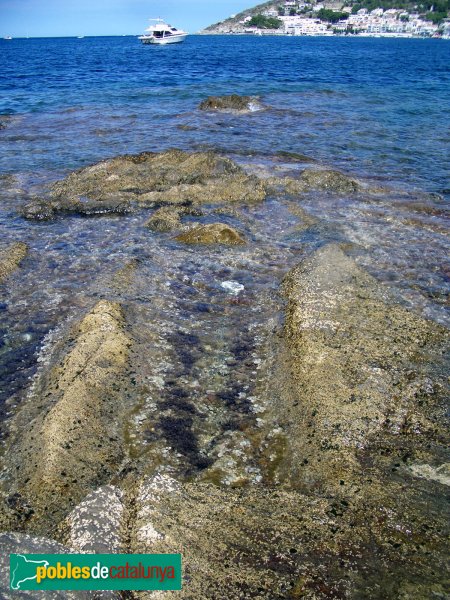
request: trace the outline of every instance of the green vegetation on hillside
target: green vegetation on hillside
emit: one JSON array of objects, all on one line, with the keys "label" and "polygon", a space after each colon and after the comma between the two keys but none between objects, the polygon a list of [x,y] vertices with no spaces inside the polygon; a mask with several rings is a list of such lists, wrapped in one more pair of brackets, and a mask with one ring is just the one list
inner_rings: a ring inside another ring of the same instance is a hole
[{"label": "green vegetation on hillside", "polygon": [[[312,12],[310,3],[301,9],[291,8],[287,12],[283,2],[279,0],[273,0],[259,4],[217,24],[209,26],[205,31],[214,31],[219,25],[231,28],[242,28],[242,23],[246,18],[251,17],[246,26],[250,25],[262,29],[278,29],[283,25],[277,18],[265,16],[261,14],[267,10],[277,10],[280,16],[288,13],[292,15],[297,14],[319,18],[330,23],[335,23],[346,18],[346,13],[329,9],[322,9],[316,13]],[[344,6],[352,7],[353,15],[363,8],[369,11],[379,8],[385,10],[394,9],[411,13],[419,13],[422,17],[438,24],[448,17],[450,9],[450,0],[343,0]],[[407,16],[401,19],[406,20]]]},{"label": "green vegetation on hillside", "polygon": [[261,29],[279,29],[282,25],[282,21],[277,18],[273,17],[267,17],[261,14],[253,16],[251,20],[249,21],[248,25],[252,27],[257,27]]},{"label": "green vegetation on hillside", "polygon": [[329,9],[321,8],[317,13],[317,17],[323,21],[326,21],[331,23],[335,23],[341,20],[348,19],[348,13],[344,12],[334,11]]},{"label": "green vegetation on hillside", "polygon": [[425,16],[426,19],[433,22],[433,23],[438,24],[442,22],[446,17],[447,19],[447,13],[445,12],[427,12]]}]

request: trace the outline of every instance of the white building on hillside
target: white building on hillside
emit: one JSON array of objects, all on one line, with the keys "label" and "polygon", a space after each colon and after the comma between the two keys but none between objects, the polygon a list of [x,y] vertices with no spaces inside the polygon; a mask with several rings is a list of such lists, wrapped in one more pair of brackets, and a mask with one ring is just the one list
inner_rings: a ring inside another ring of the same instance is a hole
[{"label": "white building on hillside", "polygon": [[270,9],[268,10],[267,10],[262,13],[264,16],[273,18],[274,17],[278,17],[278,11],[274,9]]},{"label": "white building on hillside", "polygon": [[284,24],[285,33],[289,35],[302,36],[326,36],[333,35],[333,30],[328,28],[328,24],[323,22],[318,19],[307,18],[299,16],[290,16],[288,17],[280,17]]}]

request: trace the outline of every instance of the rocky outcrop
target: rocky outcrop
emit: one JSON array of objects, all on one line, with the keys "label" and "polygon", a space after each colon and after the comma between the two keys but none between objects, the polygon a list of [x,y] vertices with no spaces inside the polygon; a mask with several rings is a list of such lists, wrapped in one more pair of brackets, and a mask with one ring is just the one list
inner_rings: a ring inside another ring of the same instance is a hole
[{"label": "rocky outcrop", "polygon": [[[189,153],[177,150],[170,150],[159,154],[147,152],[137,155],[122,156],[107,160],[73,173],[63,180],[54,184],[52,188],[48,211],[59,212],[74,212],[82,214],[125,213],[144,207],[155,207],[167,205],[184,205],[225,202],[250,202],[264,200],[266,193],[263,183],[245,173],[242,168],[232,161],[213,152]],[[32,203],[24,210],[24,215],[30,219],[43,214],[43,207],[41,203]]]},{"label": "rocky outcrop", "polygon": [[190,204],[249,203],[259,202],[265,199],[266,195],[266,190],[264,182],[260,181],[256,177],[243,174],[238,174],[228,177],[212,180],[205,184],[196,184],[190,185],[184,184],[172,187],[166,191],[156,191],[143,194],[140,200],[141,205],[156,206],[167,204],[173,204],[177,205]]},{"label": "rocky outcrop", "polygon": [[[165,474],[158,474],[134,483],[130,506],[130,551],[136,553],[182,553],[185,582],[183,592],[166,594],[168,598],[194,598],[201,600],[213,598],[279,598],[325,600],[332,598],[377,600],[381,598],[428,599],[430,589],[438,596],[445,597],[445,542],[438,530],[445,526],[445,516],[435,512],[439,505],[430,500],[430,493],[436,492],[436,488],[428,491],[419,485],[405,498],[404,485],[398,483],[388,486],[386,495],[376,485],[363,502],[359,496],[322,496],[311,490],[305,494],[281,487],[254,486],[226,489],[210,484],[181,483]],[[153,596],[141,591],[136,597],[145,600]]]},{"label": "rocky outcrop", "polygon": [[[89,216],[107,214],[127,214],[143,208],[162,208],[170,206],[185,210],[203,204],[246,204],[264,201],[269,189],[278,194],[282,191],[294,195],[316,190],[344,194],[354,193],[363,188],[357,180],[338,171],[327,169],[305,169],[298,178],[287,177],[283,179],[269,178],[265,180],[247,173],[236,163],[213,152],[190,153],[177,150],[170,150],[159,154],[148,152],[137,155],[120,156],[77,171],[53,185],[49,198],[34,198],[21,209],[21,216],[31,220],[50,220],[58,213],[79,214]],[[222,98],[211,98],[203,104],[205,109],[209,108],[240,110],[247,105],[254,111],[255,105],[250,97],[227,96]],[[176,213],[168,210],[155,215],[154,221],[149,221],[148,227],[162,227],[166,232],[177,227]]]},{"label": "rocky outcrop", "polygon": [[58,213],[63,212],[69,214],[75,214],[87,216],[92,216],[108,214],[116,214],[121,215],[133,212],[132,204],[126,199],[110,197],[105,199],[101,203],[96,201],[85,198],[72,198],[68,197],[58,199],[53,201],[39,200],[35,200],[28,203],[21,209],[21,215],[25,218],[29,220],[47,221],[53,219]]},{"label": "rocky outcrop", "polygon": [[330,245],[323,248],[292,271],[284,281],[284,292],[288,300],[288,307],[285,331],[291,380],[290,399],[275,409],[278,414],[285,409],[284,422],[287,432],[288,449],[281,469],[288,480],[303,488],[318,488],[328,493],[342,491],[342,482],[358,486],[364,476],[364,466],[368,459],[373,468],[382,468],[386,451],[398,461],[414,458],[427,462],[436,458],[427,449],[445,434],[441,423],[443,374],[442,349],[447,339],[446,330],[418,316],[393,302],[386,290],[361,269],[336,246]]},{"label": "rocky outcrop", "polygon": [[207,111],[234,112],[242,113],[251,112],[262,109],[262,106],[257,97],[243,96],[232,94],[233,95],[221,96],[211,96],[201,102],[199,106],[200,110]]},{"label": "rocky outcrop", "polygon": [[121,307],[116,303],[101,300],[72,330],[61,351],[61,359],[51,371],[43,374],[35,389],[32,397],[17,416],[15,426],[17,433],[9,450],[11,457],[11,496],[15,495],[16,503],[7,502],[6,518],[25,520],[30,531],[51,531],[64,514],[91,490],[110,478],[122,460],[124,452],[120,422],[127,405],[125,399],[126,379],[131,341],[126,332]]},{"label": "rocky outcrop", "polygon": [[338,171],[332,170],[321,170],[305,169],[300,176],[300,180],[308,188],[318,190],[331,191],[337,193],[349,193],[356,192],[359,188],[358,183],[352,178]]},{"label": "rocky outcrop", "polygon": [[218,23],[211,25],[201,32],[199,33],[208,34],[221,34],[238,33],[242,34],[247,26],[245,19],[248,17],[252,17],[264,13],[266,10],[273,9],[277,10],[279,6],[279,2],[269,1],[257,5],[232,16]]},{"label": "rocky outcrop", "polygon": [[[323,544],[324,561],[330,560],[334,552],[326,540],[330,519],[326,514],[327,502],[310,500],[298,494],[281,490],[266,490],[258,486],[245,489],[224,489],[210,484],[181,484],[168,476],[158,474],[141,481],[136,490],[131,551],[135,553],[182,553],[185,582],[183,593],[167,593],[168,598],[194,598],[201,600],[216,598],[287,598],[314,597],[299,593],[308,591],[315,575],[318,587],[324,584],[318,568],[313,566],[311,553],[318,540]],[[136,597],[145,599],[153,597],[149,593],[141,592]],[[314,538],[306,532],[314,530]]]},{"label": "rocky outcrop", "polygon": [[8,247],[0,252],[0,284],[12,273],[18,268],[28,253],[28,246],[22,242],[18,242],[12,244]]},{"label": "rocky outcrop", "polygon": [[246,242],[239,232],[237,232],[234,228],[222,223],[211,223],[213,224],[198,225],[181,234],[176,237],[176,240],[187,244],[212,244],[235,245],[244,245]]}]

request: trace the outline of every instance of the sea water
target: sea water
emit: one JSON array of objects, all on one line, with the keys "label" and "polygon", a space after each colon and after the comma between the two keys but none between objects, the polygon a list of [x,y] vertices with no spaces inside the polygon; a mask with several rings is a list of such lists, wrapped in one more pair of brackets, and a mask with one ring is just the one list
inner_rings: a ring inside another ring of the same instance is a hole
[{"label": "sea water", "polygon": [[[135,37],[20,39],[0,42],[0,114],[16,115],[16,126],[1,134],[0,172],[34,171],[65,171],[114,154],[170,147],[218,146],[225,151],[252,152],[270,154],[279,150],[310,154],[315,158],[410,187],[449,194],[450,44],[445,40],[298,37],[192,36],[184,44],[155,48],[142,45]],[[245,120],[213,121],[195,111],[204,97],[229,93],[260,95],[274,110]],[[176,125],[198,126],[194,131],[180,131]]]},{"label": "sea water", "polygon": [[[31,250],[24,264],[1,290],[0,368],[2,415],[8,417],[25,396],[39,365],[48,361],[57,336],[103,296],[123,303],[142,357],[152,357],[142,361],[136,376],[150,391],[147,399],[131,418],[129,429],[130,444],[144,444],[151,438],[143,417],[151,412],[155,396],[167,393],[174,380],[194,397],[203,398],[217,389],[245,400],[233,419],[247,419],[246,398],[252,398],[265,336],[279,327],[279,303],[275,294],[285,273],[312,249],[329,242],[344,243],[357,262],[395,292],[400,302],[424,316],[445,324],[449,284],[447,203],[450,192],[450,43],[444,40],[215,36],[190,36],[185,43],[162,47],[143,46],[136,37],[118,37],[0,40],[0,123],[0,205],[1,249],[13,241],[25,241]],[[301,207],[321,223],[307,230],[299,226],[288,204],[273,196],[261,205],[243,208],[240,217],[206,214],[198,220],[220,220],[243,230],[249,242],[245,249],[189,248],[175,242],[172,235],[152,233],[143,225],[149,213],[88,218],[62,216],[45,223],[24,221],[18,209],[32,196],[45,196],[48,184],[83,166],[120,154],[162,150],[174,147],[192,151],[214,149],[234,158],[246,168],[264,176],[294,174],[306,166],[330,166],[391,191],[377,198],[357,194],[351,197],[312,193],[301,199]],[[201,112],[197,105],[208,96],[234,93],[257,96],[266,108],[243,115]],[[114,274],[128,263],[134,273],[130,287],[113,285]],[[239,294],[230,293],[227,282],[233,282]],[[304,155],[300,163],[285,153]],[[244,467],[258,479],[251,464]]]}]

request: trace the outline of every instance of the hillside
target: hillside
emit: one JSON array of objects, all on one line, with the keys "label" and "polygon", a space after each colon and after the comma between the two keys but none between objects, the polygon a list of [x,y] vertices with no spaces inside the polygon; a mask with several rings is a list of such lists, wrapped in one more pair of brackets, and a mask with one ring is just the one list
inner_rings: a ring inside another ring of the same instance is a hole
[{"label": "hillside", "polygon": [[277,10],[280,5],[279,1],[269,1],[257,5],[220,22],[208,26],[204,31],[204,33],[220,33],[237,32],[244,29],[243,24],[239,23],[248,17],[253,17],[268,10]]},{"label": "hillside", "polygon": [[278,28],[269,25],[269,21],[276,21],[278,16],[284,17],[296,15],[306,17],[317,17],[321,20],[335,22],[331,19],[323,18],[324,12],[335,11],[336,17],[343,12],[355,14],[363,8],[370,12],[376,9],[383,9],[381,12],[391,9],[402,11],[406,14],[417,17],[419,14],[425,21],[437,24],[441,24],[448,19],[450,7],[450,0],[422,0],[418,2],[410,0],[287,0],[271,0],[257,5],[222,21],[208,26],[202,33],[208,34],[243,33],[249,25],[260,27],[257,21],[263,14],[268,24],[262,28]]}]

